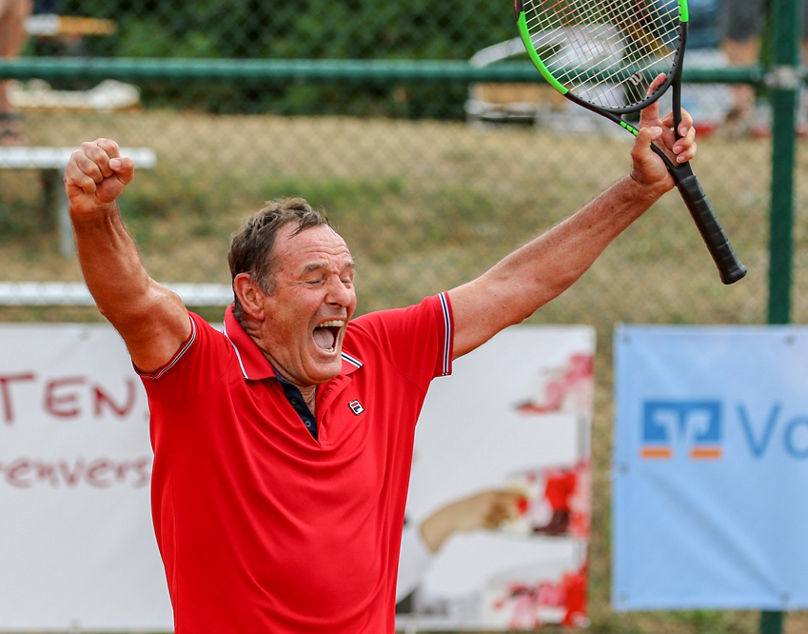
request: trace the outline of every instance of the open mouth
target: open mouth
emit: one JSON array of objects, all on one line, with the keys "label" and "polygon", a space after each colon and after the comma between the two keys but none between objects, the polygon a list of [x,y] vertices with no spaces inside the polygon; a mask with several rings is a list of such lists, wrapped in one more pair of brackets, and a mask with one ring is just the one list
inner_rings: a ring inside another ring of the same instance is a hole
[{"label": "open mouth", "polygon": [[316,327],[313,333],[313,339],[318,348],[330,353],[336,350],[337,341],[339,333],[345,322],[341,320],[332,320],[324,322]]}]

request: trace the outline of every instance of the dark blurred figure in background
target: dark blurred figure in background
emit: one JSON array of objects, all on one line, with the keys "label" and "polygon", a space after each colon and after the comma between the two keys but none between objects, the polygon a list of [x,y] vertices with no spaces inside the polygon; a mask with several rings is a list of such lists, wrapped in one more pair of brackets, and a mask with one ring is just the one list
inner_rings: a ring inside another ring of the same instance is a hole
[{"label": "dark blurred figure in background", "polygon": [[[758,63],[759,59],[766,5],[766,0],[722,0],[720,19],[721,47],[731,66],[750,66]],[[732,86],[732,106],[726,118],[722,131],[729,136],[744,136],[750,134],[768,133],[767,122],[755,120],[755,90],[753,86],[742,84]],[[802,2],[803,17],[802,34],[804,58],[808,50],[808,3]]]},{"label": "dark blurred figure in background", "polygon": [[[32,0],[0,0],[0,58],[14,58],[18,57],[25,43],[27,36],[25,28],[25,21],[32,11]],[[27,142],[24,136],[19,116],[14,110],[9,99],[8,91],[9,81],[0,81],[0,145],[23,145]]]}]

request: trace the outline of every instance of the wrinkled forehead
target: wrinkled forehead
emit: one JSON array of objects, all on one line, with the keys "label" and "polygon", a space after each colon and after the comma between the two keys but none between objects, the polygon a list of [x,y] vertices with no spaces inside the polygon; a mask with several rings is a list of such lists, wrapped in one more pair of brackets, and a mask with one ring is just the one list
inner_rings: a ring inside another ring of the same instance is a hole
[{"label": "wrinkled forehead", "polygon": [[301,231],[293,224],[288,224],[280,229],[273,247],[271,256],[278,267],[285,267],[292,264],[307,265],[311,262],[327,262],[331,265],[341,268],[347,265],[353,266],[353,259],[347,244],[343,238],[331,227],[327,225],[321,225],[305,228]]}]

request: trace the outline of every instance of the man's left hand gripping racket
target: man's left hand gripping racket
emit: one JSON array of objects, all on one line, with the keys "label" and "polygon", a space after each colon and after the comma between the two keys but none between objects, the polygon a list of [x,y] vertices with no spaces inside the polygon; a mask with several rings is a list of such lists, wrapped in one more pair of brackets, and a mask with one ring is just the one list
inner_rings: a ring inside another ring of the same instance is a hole
[{"label": "man's left hand gripping racket", "polygon": [[[626,114],[636,113],[658,100],[672,84],[674,130],[677,135],[681,117],[681,76],[689,16],[687,0],[514,0],[515,13],[520,33],[530,58],[550,85],[571,101],[611,120],[636,136],[639,130],[623,118]],[[746,269],[737,257],[689,163],[675,165],[660,148],[652,144],[652,148],[664,161],[703,238],[725,284],[736,282],[746,275]],[[665,74],[665,81],[658,85],[652,85],[661,72]]]}]

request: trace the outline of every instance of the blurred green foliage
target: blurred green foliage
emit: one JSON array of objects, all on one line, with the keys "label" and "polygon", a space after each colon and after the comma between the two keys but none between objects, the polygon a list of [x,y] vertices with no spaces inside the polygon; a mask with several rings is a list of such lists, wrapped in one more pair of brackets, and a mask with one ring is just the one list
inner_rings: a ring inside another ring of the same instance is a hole
[{"label": "blurred green foliage", "polygon": [[[86,55],[109,57],[339,59],[467,59],[480,48],[516,36],[509,3],[415,0],[403,4],[366,0],[278,2],[254,0],[229,4],[216,0],[170,3],[136,0],[125,3],[112,3],[102,0],[64,0],[58,10],[64,14],[85,15],[116,20],[119,34],[111,38],[88,38],[84,45]],[[143,90],[143,101],[151,105],[170,105],[219,113],[244,112],[286,114],[336,114],[442,118],[462,118],[465,86],[397,85],[364,86],[347,97],[343,86],[325,83],[314,85],[277,82],[253,83],[233,80],[207,83],[203,100],[167,85],[151,85]]]}]

